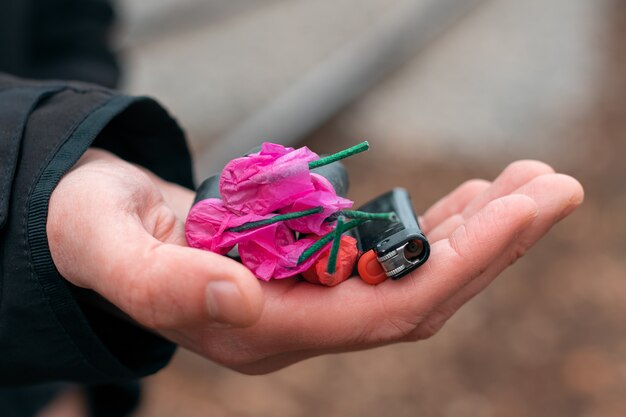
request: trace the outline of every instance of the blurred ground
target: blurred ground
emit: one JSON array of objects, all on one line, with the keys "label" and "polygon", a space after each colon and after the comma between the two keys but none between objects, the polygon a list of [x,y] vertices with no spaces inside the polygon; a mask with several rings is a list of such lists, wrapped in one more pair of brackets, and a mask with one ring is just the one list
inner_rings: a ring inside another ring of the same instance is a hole
[{"label": "blurred ground", "polygon": [[[482,4],[428,48],[346,112],[338,126],[356,135],[384,143],[392,137],[395,142],[440,150],[450,146],[469,155],[538,149],[553,151],[554,137],[583,107],[597,86],[601,50],[597,40],[612,0],[524,0],[485,0]],[[197,153],[211,148],[215,140],[286,90],[352,40],[361,36],[387,15],[409,3],[430,3],[426,0],[264,0],[260,1],[198,0],[122,0],[120,4],[129,29],[121,35],[120,44],[127,68],[126,86],[131,93],[154,95],[175,114],[187,131],[193,150]]]},{"label": "blurred ground", "polygon": [[[352,196],[358,203],[390,187],[400,185],[410,190],[419,213],[460,182],[473,177],[492,178],[511,160],[527,157],[539,158],[580,179],[588,193],[585,204],[481,295],[467,305],[431,340],[356,353],[312,359],[267,376],[253,377],[238,375],[181,350],[169,368],[146,380],[145,401],[137,416],[343,416],[495,416],[519,417],[546,416],[612,417],[626,416],[626,195],[626,73],[626,11],[622,1],[605,0],[601,23],[592,43],[593,61],[593,83],[584,76],[566,84],[565,90],[581,85],[581,90],[561,94],[549,114],[541,113],[530,119],[526,110],[535,105],[543,110],[540,93],[528,94],[523,83],[514,85],[529,102],[523,106],[511,106],[509,119],[520,118],[520,130],[535,122],[533,129],[524,132],[540,132],[543,122],[547,127],[540,140],[529,138],[526,147],[507,118],[493,132],[495,138],[500,130],[510,141],[501,145],[472,139],[480,129],[474,129],[462,140],[451,140],[452,130],[408,128],[398,116],[384,120],[385,107],[376,103],[382,96],[412,106],[399,98],[403,86],[410,91],[418,82],[414,69],[405,68],[310,137],[305,144],[319,152],[331,152],[353,144],[369,133],[358,126],[374,126],[366,107],[380,112],[378,136],[384,135],[373,150],[347,162],[353,181]],[[514,101],[517,92],[509,86],[499,91],[504,102]],[[572,73],[554,63],[547,76],[557,83],[559,71]],[[577,104],[566,107],[562,97],[568,97]],[[566,63],[588,61],[587,55]],[[459,99],[469,107],[465,91]],[[413,133],[414,143],[407,139]]]}]

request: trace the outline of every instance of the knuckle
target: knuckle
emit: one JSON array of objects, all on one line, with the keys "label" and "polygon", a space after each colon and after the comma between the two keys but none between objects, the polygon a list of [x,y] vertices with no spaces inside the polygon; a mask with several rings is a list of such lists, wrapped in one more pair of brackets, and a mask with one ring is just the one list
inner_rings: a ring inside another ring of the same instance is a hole
[{"label": "knuckle", "polygon": [[490,182],[486,180],[477,178],[476,178],[465,181],[460,187],[458,187],[464,191],[475,191],[481,190],[489,186]]},{"label": "knuckle", "polygon": [[518,174],[526,178],[533,178],[533,177],[554,172],[553,168],[545,163],[537,160],[521,160],[510,163],[505,169],[505,172],[513,174]]},{"label": "knuckle", "polygon": [[[237,336],[238,332],[235,330],[229,330],[228,334],[220,330],[204,332],[200,340],[200,347],[202,355],[221,365],[239,372],[246,373],[245,370],[255,363],[263,359],[267,356],[257,351],[253,343],[246,344]],[[215,343],[216,332],[219,332],[220,343]]]},{"label": "knuckle", "polygon": [[463,264],[466,271],[468,271],[468,275],[472,278],[481,274],[484,270],[484,266],[477,257],[473,256],[472,251],[467,242],[473,242],[477,240],[472,236],[471,236],[466,225],[460,225],[455,231],[448,240],[450,247],[458,259],[459,262]]},{"label": "knuckle", "polygon": [[451,316],[453,312],[450,312],[443,309],[436,310],[423,320],[407,338],[411,341],[415,341],[427,339],[432,337],[439,332],[444,325]]},{"label": "knuckle", "polygon": [[507,261],[507,266],[513,265],[516,261],[524,256],[527,251],[527,249],[529,245],[522,243],[524,242],[519,242],[518,244],[514,245],[514,247],[510,250]]},{"label": "knuckle", "polygon": [[[403,308],[404,303],[400,302],[392,303],[381,293],[377,293],[377,307],[375,310],[375,315],[372,320],[373,325],[360,336],[369,342],[379,343],[383,343],[400,340],[404,338],[414,330],[420,321],[420,317],[411,314],[411,309]],[[392,305],[397,308],[391,308]]]},{"label": "knuckle", "polygon": [[409,318],[385,318],[384,325],[377,333],[377,341],[381,342],[385,342],[403,340],[413,332],[418,326],[420,322],[420,317],[413,317]]},{"label": "knuckle", "polygon": [[162,242],[176,242],[183,243],[179,240],[184,237],[184,227],[182,222],[176,217],[175,213],[166,206],[161,204],[155,206],[147,217],[151,219],[149,226],[149,231],[153,237]]}]

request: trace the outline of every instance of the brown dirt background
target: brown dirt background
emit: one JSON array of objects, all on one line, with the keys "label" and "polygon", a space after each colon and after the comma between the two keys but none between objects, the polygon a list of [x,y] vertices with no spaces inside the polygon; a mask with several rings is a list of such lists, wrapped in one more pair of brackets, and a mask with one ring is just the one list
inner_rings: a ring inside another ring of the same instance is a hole
[{"label": "brown dirt background", "polygon": [[[358,353],[318,357],[266,376],[252,377],[237,374],[181,350],[168,368],[145,381],[145,400],[137,416],[399,416],[557,416],[612,417],[626,416],[626,164],[626,16],[622,2],[616,1],[615,13],[607,18],[604,68],[596,99],[562,135],[563,151],[558,155],[542,155],[541,149],[523,155],[515,154],[481,159],[462,157],[451,148],[445,158],[414,150],[369,152],[347,162],[353,181],[351,195],[358,203],[397,184],[409,188],[419,213],[458,184],[470,178],[494,178],[511,160],[529,157],[538,158],[579,179],[586,189],[586,201],[576,213],[555,227],[544,240],[484,292],[468,304],[432,339],[414,344],[403,344]],[[346,147],[358,140],[342,133],[339,116],[307,140],[306,145],[322,153]]]}]

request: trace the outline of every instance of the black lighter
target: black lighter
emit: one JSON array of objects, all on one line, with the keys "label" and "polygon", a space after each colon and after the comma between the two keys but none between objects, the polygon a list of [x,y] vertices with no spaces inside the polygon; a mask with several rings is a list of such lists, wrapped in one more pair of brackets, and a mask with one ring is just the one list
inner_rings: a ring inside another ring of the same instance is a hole
[{"label": "black lighter", "polygon": [[361,211],[373,213],[395,212],[398,217],[397,221],[375,221],[363,223],[353,231],[360,251],[364,253],[370,250],[374,250],[378,261],[381,265],[386,275],[392,279],[399,279],[424,263],[428,259],[430,252],[430,246],[428,240],[421,230],[408,193],[404,188],[394,188],[394,189],[365,204],[358,209]]}]

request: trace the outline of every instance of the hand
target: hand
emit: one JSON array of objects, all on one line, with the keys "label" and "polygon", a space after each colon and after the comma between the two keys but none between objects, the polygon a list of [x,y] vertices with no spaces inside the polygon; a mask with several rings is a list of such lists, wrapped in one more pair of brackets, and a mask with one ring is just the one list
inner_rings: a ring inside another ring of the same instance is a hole
[{"label": "hand", "polygon": [[[271,281],[262,285],[265,296],[265,306],[260,321],[248,328],[236,329],[208,329],[196,333],[182,345],[200,354],[239,371],[252,374],[267,373],[304,359],[322,354],[359,350],[402,341],[415,341],[433,336],[459,308],[482,290],[506,268],[520,257],[557,222],[572,212],[583,200],[582,186],[571,177],[555,173],[548,165],[534,161],[521,161],[512,164],[492,183],[481,180],[471,180],[462,185],[431,207],[421,219],[421,224],[431,243],[431,254],[427,263],[411,274],[398,281],[387,281],[377,286],[370,286],[358,279],[351,279],[335,287],[329,288],[292,280]],[[173,332],[165,331],[165,335],[171,336]]]},{"label": "hand", "polygon": [[[370,286],[357,279],[351,279],[336,287],[328,288],[293,280],[283,280],[260,284],[245,268],[228,259],[213,254],[179,246],[185,244],[181,220],[194,195],[141,173],[138,169],[102,152],[90,151],[73,170],[62,179],[52,196],[48,224],[53,259],[62,274],[74,284],[95,290],[118,306],[141,324],[214,361],[245,373],[266,373],[315,355],[362,349],[400,341],[418,340],[432,336],[457,309],[479,292],[537,241],[552,225],[571,212],[583,201],[581,185],[570,177],[553,173],[552,169],[542,163],[525,161],[512,164],[492,183],[476,180],[465,183],[433,206],[420,221],[432,244],[430,259],[424,266],[401,280]],[[216,280],[234,282],[242,293],[241,309],[226,309],[218,321],[238,325],[252,324],[261,310],[260,286],[265,306],[258,322],[247,328],[215,328],[216,321],[207,312],[203,289],[207,283]],[[180,207],[176,220],[173,206]]]}]

